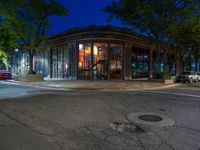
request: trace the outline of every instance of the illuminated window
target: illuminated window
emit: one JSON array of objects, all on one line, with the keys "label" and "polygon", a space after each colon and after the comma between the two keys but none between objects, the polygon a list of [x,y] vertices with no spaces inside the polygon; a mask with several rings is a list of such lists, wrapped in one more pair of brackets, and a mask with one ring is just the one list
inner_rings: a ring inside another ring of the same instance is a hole
[{"label": "illuminated window", "polygon": [[99,80],[103,80],[108,79],[108,64],[107,66],[108,59],[107,61],[108,57],[108,44],[106,43],[94,43],[93,52],[93,71],[94,79]]},{"label": "illuminated window", "polygon": [[84,44],[79,44],[79,61],[78,65],[79,73],[79,78],[82,79],[88,79],[90,78],[90,74],[92,70],[90,69],[92,69],[91,66],[91,43],[86,43]]}]

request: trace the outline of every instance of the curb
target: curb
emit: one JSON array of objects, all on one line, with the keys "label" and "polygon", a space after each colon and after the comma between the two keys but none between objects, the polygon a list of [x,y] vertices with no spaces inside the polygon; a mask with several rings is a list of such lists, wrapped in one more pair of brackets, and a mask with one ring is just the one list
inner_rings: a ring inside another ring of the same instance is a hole
[{"label": "curb", "polygon": [[52,86],[39,84],[35,84],[23,82],[11,80],[7,80],[6,82],[14,83],[17,84],[30,87],[34,87],[45,88],[58,89],[58,90],[61,89],[65,89],[66,91],[66,88],[65,87],[61,87],[60,85],[60,87],[56,86]]},{"label": "curb", "polygon": [[178,86],[182,85],[180,84],[182,83],[178,83],[167,85],[162,86],[158,87],[154,87],[140,88],[129,88],[131,89],[123,88],[94,88],[88,87],[82,88],[84,87],[77,88],[79,87],[75,87],[69,88],[71,87],[60,86],[48,85],[38,84],[23,82],[12,80],[7,80],[6,82],[14,83],[17,84],[25,86],[32,87],[45,88],[57,90],[82,90],[89,91],[87,90],[94,91],[133,91],[150,90],[155,90],[168,88]]}]

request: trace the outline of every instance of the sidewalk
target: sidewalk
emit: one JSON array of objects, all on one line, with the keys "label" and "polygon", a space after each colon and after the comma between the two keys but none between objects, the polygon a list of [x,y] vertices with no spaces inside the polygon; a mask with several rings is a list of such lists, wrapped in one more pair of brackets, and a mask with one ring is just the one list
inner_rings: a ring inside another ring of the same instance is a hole
[{"label": "sidewalk", "polygon": [[50,80],[39,82],[21,82],[12,80],[8,81],[11,82],[24,85],[36,87],[47,88],[52,88],[70,90],[92,90],[111,91],[126,91],[145,90],[156,89],[165,88],[173,86],[176,86],[181,85],[176,83],[169,85],[164,85],[164,83],[154,81],[142,80],[116,81],[108,81],[104,80],[104,81],[78,80]]}]

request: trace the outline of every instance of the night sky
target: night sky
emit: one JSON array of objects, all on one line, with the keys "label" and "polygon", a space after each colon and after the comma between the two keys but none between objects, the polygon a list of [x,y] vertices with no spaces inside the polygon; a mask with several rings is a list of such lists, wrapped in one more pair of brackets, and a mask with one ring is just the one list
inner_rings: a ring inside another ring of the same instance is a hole
[{"label": "night sky", "polygon": [[105,5],[109,4],[113,1],[111,0],[98,0],[100,1],[94,0],[60,0],[60,3],[64,5],[69,9],[69,13],[68,16],[64,17],[56,17],[54,16],[50,18],[52,22],[52,27],[50,28],[48,33],[51,35],[54,34],[58,33],[63,32],[71,28],[77,27],[81,27],[91,25],[111,25],[120,27],[124,27],[125,26],[121,24],[119,20],[115,19],[111,22],[107,22],[107,14],[100,10],[102,9],[106,6]]}]

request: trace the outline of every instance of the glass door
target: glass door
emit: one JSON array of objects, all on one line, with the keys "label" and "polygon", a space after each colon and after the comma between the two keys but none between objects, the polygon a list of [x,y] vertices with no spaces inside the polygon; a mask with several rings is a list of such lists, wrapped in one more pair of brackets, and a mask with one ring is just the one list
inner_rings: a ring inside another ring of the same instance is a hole
[{"label": "glass door", "polygon": [[93,76],[95,80],[104,80],[108,79],[108,56],[107,58],[108,50],[108,44],[106,43],[94,43],[93,52]]},{"label": "glass door", "polygon": [[122,56],[122,45],[118,44],[111,44],[110,47],[110,79],[116,79],[121,80],[122,78],[122,59],[123,61]]}]

